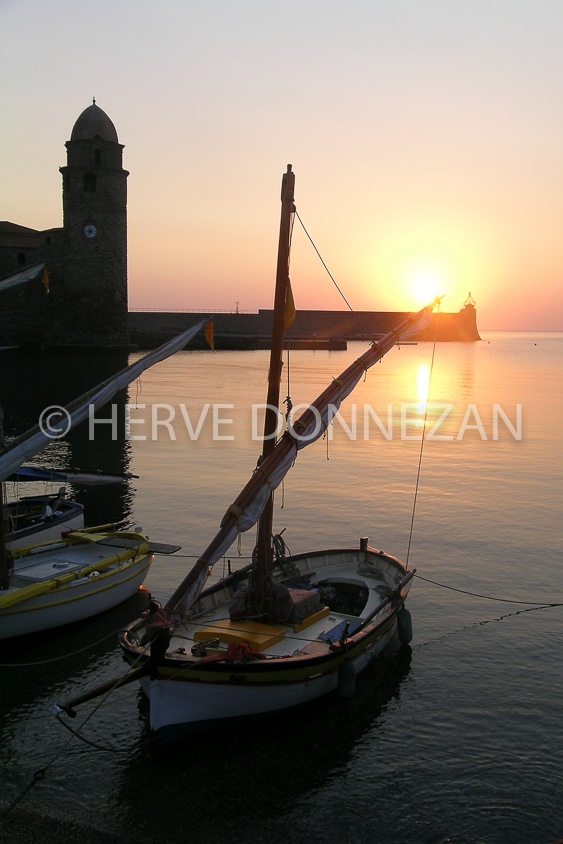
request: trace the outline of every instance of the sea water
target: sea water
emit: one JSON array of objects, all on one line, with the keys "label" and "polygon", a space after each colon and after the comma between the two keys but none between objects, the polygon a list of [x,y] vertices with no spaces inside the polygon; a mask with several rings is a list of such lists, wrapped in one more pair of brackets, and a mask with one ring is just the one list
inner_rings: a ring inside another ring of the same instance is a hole
[{"label": "sea water", "polygon": [[[415,633],[410,649],[393,646],[359,682],[353,700],[328,699],[315,708],[214,735],[156,757],[150,752],[147,704],[134,684],[90,705],[71,723],[89,743],[73,737],[49,712],[51,706],[124,671],[115,633],[147,605],[142,593],[120,607],[75,629],[3,649],[0,757],[5,773],[2,808],[19,799],[18,808],[139,842],[327,841],[406,842],[552,842],[563,835],[560,758],[563,605],[561,570],[563,334],[490,332],[478,344],[409,344],[393,350],[367,373],[323,437],[303,450],[275,498],[275,525],[292,552],[356,544],[361,536],[418,569],[408,601]],[[156,599],[164,602],[211,539],[224,513],[251,474],[259,452],[268,352],[184,352],[153,368],[91,421],[46,450],[42,464],[130,472],[139,476],[115,487],[70,490],[85,505],[87,524],[128,517],[157,541],[181,544],[177,556],[157,556],[144,583]],[[128,361],[3,352],[1,385],[6,435],[13,436],[35,423],[43,407],[68,401]],[[293,418],[366,347],[352,342],[346,352],[292,351],[284,366],[282,397],[291,396]],[[231,568],[247,561],[256,538],[252,530],[228,554]],[[218,562],[212,578],[223,574],[227,561]],[[39,770],[45,775],[29,788]]]}]

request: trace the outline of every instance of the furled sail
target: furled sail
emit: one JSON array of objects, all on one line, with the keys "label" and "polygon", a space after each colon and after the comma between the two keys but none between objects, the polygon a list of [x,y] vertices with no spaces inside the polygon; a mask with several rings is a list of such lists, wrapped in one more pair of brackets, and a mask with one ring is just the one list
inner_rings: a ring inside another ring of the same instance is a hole
[{"label": "furled sail", "polygon": [[227,551],[239,534],[251,528],[258,520],[271,494],[280,484],[296,459],[298,451],[315,441],[322,435],[336,414],[343,400],[351,393],[366,371],[385,355],[401,338],[405,338],[420,320],[431,318],[432,310],[439,300],[434,302],[408,318],[377,342],[373,342],[368,350],[348,367],[338,378],[334,380],[281,437],[270,454],[255,470],[252,476],[237,498],[224,515],[220,529],[210,544],[168,601],[163,609],[164,620],[181,620],[196,600],[206,581],[209,568]]},{"label": "furled sail", "polygon": [[123,481],[139,477],[128,472],[118,475],[105,473],[98,470],[89,472],[74,469],[70,470],[31,466],[21,466],[6,479],[18,483],[22,482],[69,483],[84,485],[101,485],[122,483]]},{"label": "furled sail", "polygon": [[24,269],[15,274],[0,280],[0,292],[37,279],[44,274],[46,264],[43,262]]},{"label": "furled sail", "polygon": [[[59,424],[67,431],[88,418],[91,405],[95,411],[105,405],[119,390],[123,389],[149,368],[171,356],[186,345],[209,320],[205,319],[119,372],[76,399],[61,412]],[[9,443],[4,448],[0,448],[0,480],[5,480],[20,466],[44,448],[54,438],[43,431],[42,426],[38,425]],[[58,423],[51,421],[51,429]]]}]

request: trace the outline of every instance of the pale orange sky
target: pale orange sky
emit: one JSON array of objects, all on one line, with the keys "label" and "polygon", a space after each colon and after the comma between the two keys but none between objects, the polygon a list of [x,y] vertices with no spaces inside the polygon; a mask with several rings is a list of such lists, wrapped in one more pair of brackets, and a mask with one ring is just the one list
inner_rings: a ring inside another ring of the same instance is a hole
[{"label": "pale orange sky", "polygon": [[[253,309],[272,306],[282,174],[290,161],[296,173],[296,208],[327,265],[353,309],[414,310],[436,293],[445,294],[444,310],[459,310],[470,290],[477,303],[480,329],[562,330],[563,108],[563,4],[558,0],[348,0],[289,0],[283,4],[270,0],[118,0],[100,0],[93,6],[83,0],[3,0],[0,9],[3,130],[2,134],[0,218],[40,229],[63,224],[59,167],[67,162],[64,145],[80,112],[95,100],[115,123],[128,171],[129,295],[130,307],[200,309]],[[292,282],[297,308],[346,307],[296,221],[292,255]]]}]

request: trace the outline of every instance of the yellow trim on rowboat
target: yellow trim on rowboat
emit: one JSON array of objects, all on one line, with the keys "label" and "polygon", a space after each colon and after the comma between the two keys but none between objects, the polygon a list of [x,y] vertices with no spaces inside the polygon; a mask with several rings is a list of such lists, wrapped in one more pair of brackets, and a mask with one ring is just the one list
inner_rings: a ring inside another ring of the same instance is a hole
[{"label": "yellow trim on rowboat", "polygon": [[[89,590],[87,594],[75,595],[56,601],[49,603],[36,604],[32,606],[12,610],[2,611],[0,618],[5,618],[11,616],[20,615],[24,613],[42,611],[78,600],[83,600],[101,592],[106,591],[124,583],[133,578],[137,577],[149,567],[151,563],[151,557],[147,556],[147,562],[145,566],[127,577],[122,579],[117,583],[109,583],[102,588]],[[101,574],[99,580],[110,577],[115,578],[118,572],[114,571],[111,571]],[[127,565],[117,571],[123,573],[137,561],[131,560]],[[67,584],[63,589],[64,593],[71,588],[71,584]]]},{"label": "yellow trim on rowboat", "polygon": [[[85,528],[81,530],[77,530],[69,531],[61,538],[40,542],[33,545],[15,549],[12,553],[15,558],[30,556],[35,554],[44,548],[46,551],[59,548],[64,546],[73,545],[84,543],[95,543],[101,539],[124,538],[137,539],[140,535],[134,531],[113,531],[114,525],[103,525],[90,528]],[[144,537],[140,542],[145,542],[147,541]]]},{"label": "yellow trim on rowboat", "polygon": [[29,599],[54,590],[76,579],[87,577],[91,573],[108,567],[113,564],[124,562],[131,558],[135,558],[143,554],[149,554],[149,544],[145,541],[140,541],[138,548],[125,550],[107,557],[92,564],[48,580],[22,587],[12,592],[8,592],[0,596],[0,610]]}]

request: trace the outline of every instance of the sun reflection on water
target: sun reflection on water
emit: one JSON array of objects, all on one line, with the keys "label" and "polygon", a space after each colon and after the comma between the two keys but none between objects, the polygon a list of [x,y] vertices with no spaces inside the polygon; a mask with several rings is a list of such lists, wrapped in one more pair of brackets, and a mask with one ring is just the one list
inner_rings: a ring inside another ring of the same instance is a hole
[{"label": "sun reflection on water", "polygon": [[[417,384],[416,391],[418,403],[418,411],[423,418],[426,413],[429,391],[429,383],[430,379],[428,366],[425,364],[419,364],[417,371]],[[416,419],[416,425],[420,427],[424,424],[424,419]]]}]

